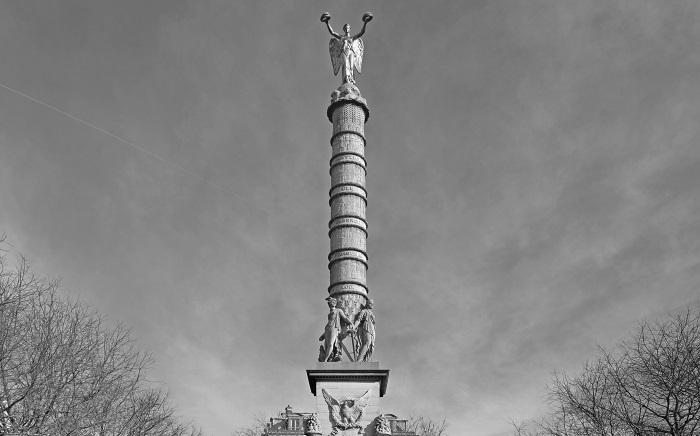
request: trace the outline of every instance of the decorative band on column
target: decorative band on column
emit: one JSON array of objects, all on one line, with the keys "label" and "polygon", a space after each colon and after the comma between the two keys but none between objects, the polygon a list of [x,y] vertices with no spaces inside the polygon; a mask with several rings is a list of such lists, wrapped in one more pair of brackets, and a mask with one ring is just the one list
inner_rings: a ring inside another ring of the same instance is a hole
[{"label": "decorative band on column", "polygon": [[328,224],[329,228],[333,226],[335,221],[336,221],[348,218],[353,218],[359,220],[363,222],[365,226],[366,229],[368,225],[365,217],[360,215],[350,214],[342,214],[344,215],[339,215],[334,217],[330,220]]},{"label": "decorative band on column", "polygon": [[365,202],[365,206],[367,205],[367,201],[366,194],[365,190],[360,186],[347,184],[348,185],[342,185],[338,187],[333,189],[331,195],[329,199],[329,205],[333,206],[332,203],[337,197],[345,195],[350,195],[355,196],[361,198]]},{"label": "decorative band on column", "polygon": [[365,265],[365,269],[367,269],[367,254],[365,250],[359,248],[351,247],[344,247],[336,249],[328,255],[329,263],[328,262],[329,268],[335,263],[341,260],[350,260],[359,262]]},{"label": "decorative band on column", "polygon": [[358,294],[367,297],[369,292],[367,287],[365,284],[357,283],[350,281],[334,284],[328,287],[329,296],[334,297],[338,295],[347,294]]},{"label": "decorative band on column", "polygon": [[330,162],[330,171],[332,171],[334,167],[344,164],[353,164],[361,167],[366,171],[366,163],[364,157],[358,155],[353,153],[344,153],[339,155],[333,156]]},{"label": "decorative band on column", "polygon": [[365,103],[347,99],[339,99],[331,104],[327,109],[327,116],[330,122],[333,122],[333,116],[335,111],[339,108],[341,108],[345,105],[350,105],[361,108],[364,113],[364,122],[366,123],[369,117],[369,109]]},{"label": "decorative band on column", "polygon": [[[367,239],[368,235],[367,229],[360,225],[354,224],[342,224],[338,225],[334,225],[328,232],[328,236],[331,237],[333,236],[333,233],[340,229],[351,227],[352,228],[358,229],[364,233],[364,238]],[[365,245],[367,244],[362,244]]]},{"label": "decorative band on column", "polygon": [[330,140],[331,145],[333,145],[334,140],[339,136],[344,134],[355,135],[362,139],[362,145],[366,147],[366,140],[365,136],[361,133],[357,131],[353,130],[340,130],[340,131],[333,133]]},{"label": "decorative band on column", "polygon": [[332,158],[330,159],[329,164],[332,167],[341,163],[355,163],[362,166],[366,169],[367,163],[365,157],[361,153],[350,151],[342,151],[333,154]]},{"label": "decorative band on column", "polygon": [[352,247],[342,247],[340,248],[334,249],[329,253],[328,257],[329,261],[336,253],[347,251],[355,251],[367,258],[367,255],[366,250],[360,248]]},{"label": "decorative band on column", "polygon": [[347,259],[355,260],[362,263],[368,268],[368,261],[366,253],[361,252],[356,250],[341,250],[333,253],[328,256],[329,262],[329,269],[332,264],[341,260],[349,260]]},{"label": "decorative band on column", "polygon": [[329,191],[329,195],[331,198],[340,195],[344,194],[353,195],[357,195],[366,199],[367,197],[367,193],[366,188],[362,184],[351,182],[345,182],[333,186]]},{"label": "decorative band on column", "polygon": [[353,226],[361,229],[367,232],[367,222],[363,218],[351,217],[339,217],[334,219],[329,222],[329,234],[335,227],[346,226]]},{"label": "decorative band on column", "polygon": [[342,192],[335,194],[328,200],[328,204],[333,208],[333,202],[346,195],[350,198],[361,198],[367,208],[367,198],[362,194],[365,194],[361,191],[352,191]]}]

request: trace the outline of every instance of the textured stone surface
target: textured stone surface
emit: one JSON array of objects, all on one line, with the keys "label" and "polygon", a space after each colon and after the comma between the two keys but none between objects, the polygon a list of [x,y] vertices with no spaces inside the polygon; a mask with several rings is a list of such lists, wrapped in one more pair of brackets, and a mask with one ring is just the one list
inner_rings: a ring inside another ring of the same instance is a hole
[{"label": "textured stone surface", "polygon": [[[330,295],[335,297],[339,299],[346,295],[359,295],[366,298],[367,292],[364,286],[358,284],[342,283],[338,283],[340,284],[335,284],[329,287],[329,291]],[[348,316],[354,319],[354,314],[360,311],[359,310],[353,314],[348,313]],[[360,299],[361,303],[359,304],[364,304],[364,300]]]},{"label": "textured stone surface", "polygon": [[342,154],[351,154],[364,159],[364,141],[355,135],[347,134],[343,134],[335,137],[332,144],[333,159]]},{"label": "textured stone surface", "polygon": [[307,369],[307,375],[311,392],[315,395],[321,395],[316,390],[317,383],[322,381],[343,382],[380,382],[380,387],[379,396],[383,396],[388,386],[389,370],[385,369],[380,369],[377,362],[318,362],[316,369]]},{"label": "textured stone surface", "polygon": [[331,203],[331,222],[338,219],[348,217],[353,217],[358,218],[366,222],[366,202],[365,200],[354,195],[344,195],[342,196],[338,196],[333,199]]},{"label": "textured stone surface", "polygon": [[316,369],[325,370],[379,370],[379,362],[317,362]]},{"label": "textured stone surface", "polygon": [[330,236],[331,244],[331,251],[334,252],[338,250],[354,250],[362,252],[366,252],[366,234],[365,232],[353,227],[339,227],[334,229]]},{"label": "textured stone surface", "polygon": [[[333,131],[331,139],[332,155],[329,163],[330,167],[331,187],[329,191],[329,202],[331,213],[329,225],[330,252],[328,265],[330,281],[328,291],[331,296],[337,299],[337,306],[353,321],[366,302],[368,294],[367,279],[368,262],[366,241],[368,236],[368,228],[366,218],[367,203],[365,146],[364,127],[369,112],[358,88],[351,84],[345,84],[333,93],[331,104],[328,109],[329,119],[333,124]],[[347,335],[343,341],[343,361],[354,360],[356,351],[352,341],[352,335]]]},{"label": "textured stone surface", "polygon": [[[365,176],[366,172],[363,166],[361,166],[358,162],[352,161],[346,158],[347,159],[340,160],[330,169],[332,186],[335,187],[342,184],[346,184],[350,186],[365,186]],[[352,194],[352,192],[346,192],[346,194]]]},{"label": "textured stone surface", "polygon": [[[365,303],[365,297],[359,294],[353,293],[346,293],[337,295],[338,307],[344,310],[345,314],[354,321],[355,318]],[[346,339],[346,346],[350,351],[351,347],[350,340]]]},{"label": "textured stone surface", "polygon": [[[368,436],[373,433],[373,421],[380,413],[380,398],[379,394],[380,386],[380,382],[346,382],[318,381],[316,387],[317,392],[316,401],[316,407],[318,419],[325,432],[329,432],[333,427],[328,406],[321,392],[324,388],[327,393],[337,399],[348,397],[358,398],[365,394],[367,390],[371,390],[371,396],[364,410],[363,418],[360,422],[363,429],[370,427],[372,431],[365,434]],[[348,434],[358,434],[356,432]]]},{"label": "textured stone surface", "polygon": [[344,278],[356,281],[366,282],[366,268],[364,264],[354,259],[345,259],[334,263],[330,269],[331,283],[337,282],[340,278]]},{"label": "textured stone surface", "polygon": [[340,100],[334,110],[332,115],[333,131],[334,134],[343,131],[350,131],[359,133],[360,135],[364,135],[365,112],[363,106],[367,106],[363,102],[357,99],[350,99],[346,100]]}]

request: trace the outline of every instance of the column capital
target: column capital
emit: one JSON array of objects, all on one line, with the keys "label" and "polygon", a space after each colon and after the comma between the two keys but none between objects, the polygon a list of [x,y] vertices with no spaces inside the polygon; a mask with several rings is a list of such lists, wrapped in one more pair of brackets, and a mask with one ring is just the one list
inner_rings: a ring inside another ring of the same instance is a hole
[{"label": "column capital", "polygon": [[351,83],[345,83],[331,93],[331,103],[327,110],[327,116],[330,122],[333,122],[332,115],[333,117],[333,111],[342,104],[353,104],[362,108],[365,114],[365,124],[369,117],[369,109],[367,105],[366,99],[363,98],[358,87]]}]

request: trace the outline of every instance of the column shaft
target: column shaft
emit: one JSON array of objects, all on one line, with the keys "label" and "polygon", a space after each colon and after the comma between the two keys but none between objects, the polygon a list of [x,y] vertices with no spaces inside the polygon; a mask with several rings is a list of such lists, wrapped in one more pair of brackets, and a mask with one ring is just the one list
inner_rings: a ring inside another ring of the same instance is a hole
[{"label": "column shaft", "polygon": [[331,188],[329,192],[331,212],[329,227],[330,248],[329,261],[330,279],[329,294],[338,300],[338,305],[352,320],[359,311],[368,294],[366,275],[368,266],[368,259],[366,250],[367,228],[366,214],[367,202],[367,194],[365,181],[366,171],[364,126],[366,119],[366,108],[351,101],[344,101],[332,110],[333,135],[331,139],[332,155],[330,162]]}]

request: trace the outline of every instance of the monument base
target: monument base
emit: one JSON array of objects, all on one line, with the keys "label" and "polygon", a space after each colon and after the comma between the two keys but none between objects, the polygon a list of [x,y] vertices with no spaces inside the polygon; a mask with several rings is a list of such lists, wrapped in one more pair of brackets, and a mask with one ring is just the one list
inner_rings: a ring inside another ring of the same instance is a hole
[{"label": "monument base", "polygon": [[[375,420],[380,414],[380,397],[384,396],[388,385],[389,369],[379,369],[379,362],[319,362],[315,369],[306,370],[311,391],[316,397],[316,413],[324,435],[341,436],[374,435]],[[364,407],[359,407],[364,396],[366,403]],[[353,428],[341,428],[350,424],[358,426]],[[336,425],[339,418],[342,422]],[[351,423],[354,418],[357,422]]]},{"label": "monument base", "polygon": [[361,435],[368,436],[373,433],[369,433],[362,429],[358,428],[352,428],[354,429],[344,430],[337,430],[336,433],[330,433],[330,435],[335,436],[359,436]]}]

